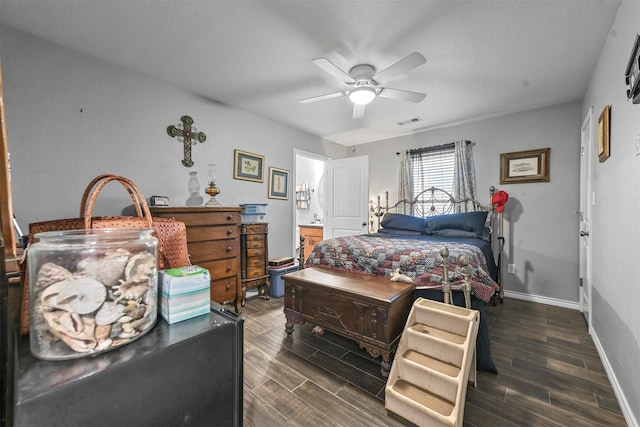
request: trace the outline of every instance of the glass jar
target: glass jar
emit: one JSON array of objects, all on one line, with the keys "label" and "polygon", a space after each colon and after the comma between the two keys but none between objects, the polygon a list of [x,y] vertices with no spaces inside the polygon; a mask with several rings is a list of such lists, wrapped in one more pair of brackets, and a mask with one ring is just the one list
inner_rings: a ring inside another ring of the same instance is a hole
[{"label": "glass jar", "polygon": [[93,355],[120,347],[141,337],[155,325],[157,317],[157,238],[152,235],[153,229],[96,229],[46,232],[33,236],[40,241],[30,246],[27,254],[28,260],[30,291],[30,350],[35,357],[46,360],[64,360]]}]

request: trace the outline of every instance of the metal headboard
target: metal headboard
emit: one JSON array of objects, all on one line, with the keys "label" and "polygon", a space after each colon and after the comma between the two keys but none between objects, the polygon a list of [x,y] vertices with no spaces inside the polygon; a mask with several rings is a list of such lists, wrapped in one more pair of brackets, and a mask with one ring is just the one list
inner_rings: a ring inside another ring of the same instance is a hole
[{"label": "metal headboard", "polygon": [[418,194],[412,199],[406,199],[400,200],[390,207],[389,202],[389,192],[385,191],[385,202],[384,207],[381,203],[381,196],[377,196],[377,206],[373,213],[377,218],[377,229],[381,228],[382,217],[387,213],[391,212],[396,213],[404,213],[423,218],[432,216],[452,213],[456,212],[475,211],[485,211],[489,212],[488,219],[489,224],[493,223],[493,218],[494,210],[491,202],[491,198],[495,192],[495,187],[491,186],[490,191],[489,204],[484,204],[477,200],[471,198],[459,199],[455,199],[453,195],[445,190],[433,187],[424,190]]}]

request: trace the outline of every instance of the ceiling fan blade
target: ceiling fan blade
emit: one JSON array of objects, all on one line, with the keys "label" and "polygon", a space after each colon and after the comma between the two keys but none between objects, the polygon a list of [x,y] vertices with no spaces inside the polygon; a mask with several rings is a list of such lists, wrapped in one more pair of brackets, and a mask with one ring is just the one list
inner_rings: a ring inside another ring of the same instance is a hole
[{"label": "ceiling fan blade", "polygon": [[418,103],[422,101],[427,95],[423,93],[390,88],[381,88],[378,94],[380,97],[411,102]]},{"label": "ceiling fan blade", "polygon": [[424,56],[417,52],[413,52],[373,76],[373,79],[380,84],[406,72],[427,62]]},{"label": "ceiling fan blade", "polygon": [[344,96],[348,93],[345,91],[341,91],[343,92],[339,92],[323,95],[317,96],[299,100],[299,102],[303,104],[310,103],[323,100],[335,98],[342,96]]},{"label": "ceiling fan blade", "polygon": [[348,84],[355,83],[355,80],[347,73],[342,70],[326,58],[317,58],[310,61],[317,66],[338,79]]},{"label": "ceiling fan blade", "polygon": [[352,118],[354,119],[358,119],[363,117],[365,113],[366,107],[366,105],[362,105],[354,104],[353,114]]}]

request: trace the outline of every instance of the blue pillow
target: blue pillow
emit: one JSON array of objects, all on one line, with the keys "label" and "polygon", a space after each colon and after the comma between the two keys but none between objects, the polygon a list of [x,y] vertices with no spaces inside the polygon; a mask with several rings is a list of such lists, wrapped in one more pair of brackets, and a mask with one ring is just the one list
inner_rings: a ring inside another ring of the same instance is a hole
[{"label": "blue pillow", "polygon": [[422,231],[407,230],[395,229],[386,228],[382,228],[378,230],[378,233],[383,234],[389,235],[394,236],[392,235],[399,236],[421,236],[423,235]]},{"label": "blue pillow", "polygon": [[425,219],[413,216],[403,214],[391,213],[386,213],[383,217],[381,224],[382,227],[387,229],[404,230],[408,230],[422,232],[425,227]]},{"label": "blue pillow", "polygon": [[484,211],[480,211],[476,212],[466,212],[435,216],[426,219],[425,234],[435,234],[433,233],[440,230],[451,229],[467,231],[475,233],[478,237],[482,237],[484,230],[488,212]]},{"label": "blue pillow", "polygon": [[441,237],[448,237],[469,238],[481,238],[475,232],[463,230],[453,229],[440,229],[442,230],[437,230],[432,233],[434,236]]}]

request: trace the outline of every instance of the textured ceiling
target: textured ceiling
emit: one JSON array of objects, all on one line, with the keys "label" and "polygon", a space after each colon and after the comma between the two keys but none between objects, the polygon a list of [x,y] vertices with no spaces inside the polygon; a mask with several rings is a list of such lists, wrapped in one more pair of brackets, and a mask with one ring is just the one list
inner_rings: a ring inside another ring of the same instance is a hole
[{"label": "textured ceiling", "polygon": [[[344,145],[359,144],[481,118],[581,99],[621,1],[617,0],[479,0],[475,1],[433,0],[380,1],[296,0],[199,0],[162,1],[158,0],[0,0],[0,23],[131,69],[135,69],[218,102],[234,106]],[[367,108],[364,118],[353,120],[351,103],[344,97],[300,105],[299,99],[345,90],[349,87],[311,63],[312,58],[325,57],[347,72],[355,64],[368,63],[381,70],[415,50],[427,58],[427,63],[387,82],[384,86],[427,93],[426,99],[418,104],[377,97]],[[422,119],[406,125],[397,124],[416,118]]]}]

